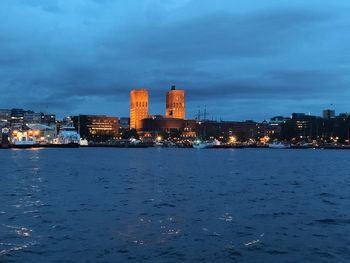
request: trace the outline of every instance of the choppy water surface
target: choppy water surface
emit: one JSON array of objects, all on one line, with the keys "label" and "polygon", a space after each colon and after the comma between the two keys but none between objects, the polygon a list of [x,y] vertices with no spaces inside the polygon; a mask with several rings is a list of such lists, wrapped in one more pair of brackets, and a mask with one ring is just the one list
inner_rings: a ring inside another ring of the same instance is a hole
[{"label": "choppy water surface", "polygon": [[153,149],[103,149],[88,148],[80,149],[0,150],[0,262],[126,262],[198,262],[350,262],[350,151],[241,149],[235,150]]}]

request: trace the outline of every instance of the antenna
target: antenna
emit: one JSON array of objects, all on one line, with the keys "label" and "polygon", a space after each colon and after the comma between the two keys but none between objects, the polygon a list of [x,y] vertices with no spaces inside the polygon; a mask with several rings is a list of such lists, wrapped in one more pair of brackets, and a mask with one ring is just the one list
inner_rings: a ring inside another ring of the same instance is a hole
[{"label": "antenna", "polygon": [[198,109],[197,120],[199,121],[201,117],[201,115],[200,108]]}]

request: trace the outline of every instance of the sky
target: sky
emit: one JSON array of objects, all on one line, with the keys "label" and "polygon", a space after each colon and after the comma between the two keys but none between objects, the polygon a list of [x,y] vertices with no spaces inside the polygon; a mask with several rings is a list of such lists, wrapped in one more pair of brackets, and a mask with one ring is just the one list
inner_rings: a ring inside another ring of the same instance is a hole
[{"label": "sky", "polygon": [[346,0],[287,0],[130,0],[126,1],[110,0],[0,0],[0,108],[22,108],[56,114],[60,117],[78,114],[102,114],[121,117],[129,116],[129,91],[134,88],[148,88],[150,95],[150,114],[165,114],[165,93],[173,85],[186,91],[186,118],[193,118],[206,108],[208,118],[227,120],[242,120],[251,119],[260,121],[278,115],[288,116],[293,112],[302,112],[320,115],[323,109],[331,107],[338,112],[350,112],[350,1]]}]

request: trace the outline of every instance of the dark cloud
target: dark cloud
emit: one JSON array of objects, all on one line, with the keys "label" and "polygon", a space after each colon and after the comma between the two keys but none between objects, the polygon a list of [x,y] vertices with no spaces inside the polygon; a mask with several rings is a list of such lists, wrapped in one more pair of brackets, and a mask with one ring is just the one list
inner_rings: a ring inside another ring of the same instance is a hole
[{"label": "dark cloud", "polygon": [[163,25],[159,26],[155,25],[151,28],[143,27],[136,30],[136,34],[130,37],[130,40],[124,45],[128,45],[129,49],[125,48],[129,52],[124,55],[128,56],[136,56],[156,60],[162,63],[190,63],[207,59],[250,58],[254,58],[258,56],[268,56],[278,52],[282,52],[291,45],[295,45],[310,26],[313,26],[331,19],[331,15],[326,13],[308,10],[299,10],[278,9],[251,14],[238,16],[227,12],[222,12],[184,21],[174,25]]},{"label": "dark cloud", "polygon": [[[165,91],[173,84],[186,90],[188,113],[194,113],[200,105],[205,105],[227,118],[266,118],[275,113],[289,114],[293,107],[317,113],[330,103],[338,102],[339,110],[346,111],[349,81],[349,70],[350,38],[347,33],[350,26],[350,20],[347,15],[350,6],[346,1],[326,2],[321,6],[318,1],[302,2],[276,1],[250,1],[238,3],[223,0],[214,5],[212,1],[182,0],[166,2],[155,0],[121,2],[105,0],[46,1],[40,0],[4,0],[0,5],[0,89],[4,95],[0,98],[0,107],[23,107],[56,112],[60,115],[82,112],[128,116],[128,97],[130,88],[147,87],[151,93],[152,112],[164,113]],[[242,110],[239,114],[238,104]]]}]

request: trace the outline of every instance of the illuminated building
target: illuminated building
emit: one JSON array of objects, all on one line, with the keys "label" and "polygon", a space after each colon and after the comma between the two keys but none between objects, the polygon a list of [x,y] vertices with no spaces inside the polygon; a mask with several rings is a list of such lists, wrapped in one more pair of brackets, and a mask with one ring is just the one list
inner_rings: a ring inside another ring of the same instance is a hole
[{"label": "illuminated building", "polygon": [[187,120],[175,118],[168,118],[160,116],[152,116],[142,120],[142,129],[143,133],[155,138],[161,133],[174,133],[178,135],[183,138],[191,138],[196,137],[196,120]]},{"label": "illuminated building", "polygon": [[45,114],[41,113],[41,122],[39,123],[50,126],[54,126],[56,123],[56,115],[54,114]]},{"label": "illuminated building", "polygon": [[144,89],[135,89],[130,91],[130,129],[134,129],[139,130],[142,128],[142,119],[147,118],[148,116],[148,90]]},{"label": "illuminated building", "polygon": [[24,123],[24,114],[29,111],[26,111],[22,109],[11,109],[11,118],[10,123],[11,121],[11,126],[23,125],[22,124]]},{"label": "illuminated building", "polygon": [[121,117],[119,120],[119,125],[121,130],[122,129],[126,130],[130,129],[130,118],[125,117]]},{"label": "illuminated building", "polygon": [[199,137],[207,139],[215,139],[213,138],[220,139],[225,138],[229,139],[234,137],[238,141],[245,141],[251,138],[261,137],[265,135],[265,129],[262,125],[250,120],[242,122],[234,121],[219,121],[221,122],[213,121],[202,121],[198,122],[197,128],[197,132]]},{"label": "illuminated building", "polygon": [[176,86],[172,86],[171,90],[167,92],[166,97],[166,112],[165,117],[170,118],[186,119],[185,118],[185,94],[184,90],[176,90]]},{"label": "illuminated building", "polygon": [[0,109],[0,122],[6,122],[10,121],[11,117],[11,110],[7,109]]},{"label": "illuminated building", "polygon": [[106,141],[117,138],[119,134],[119,119],[116,117],[111,117],[103,115],[80,115],[78,116],[74,116],[73,119],[74,125],[80,134],[80,137],[89,141],[99,142]]},{"label": "illuminated building", "polygon": [[53,114],[47,114],[34,112],[30,111],[26,111],[24,114],[24,123],[27,124],[42,124],[50,126],[55,125],[56,121],[56,116]]},{"label": "illuminated building", "polygon": [[39,124],[41,123],[42,113],[33,112],[31,111],[26,111],[28,112],[24,112],[24,117],[23,115],[24,123],[27,124]]},{"label": "illuminated building", "polygon": [[303,113],[293,113],[292,115],[291,122],[292,126],[296,132],[297,136],[304,139],[307,138],[313,138],[316,136],[317,130],[316,132],[317,123],[317,119],[319,119],[319,117],[310,115],[307,115]]}]

